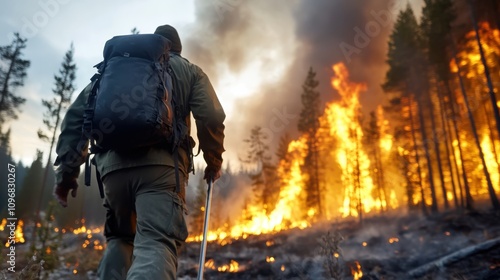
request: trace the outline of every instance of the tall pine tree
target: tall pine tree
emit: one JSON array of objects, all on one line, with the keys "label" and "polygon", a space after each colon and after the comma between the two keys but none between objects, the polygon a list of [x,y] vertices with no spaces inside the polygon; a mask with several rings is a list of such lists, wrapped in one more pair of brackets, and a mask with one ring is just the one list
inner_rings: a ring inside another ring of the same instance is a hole
[{"label": "tall pine tree", "polygon": [[320,94],[317,90],[319,82],[316,78],[316,72],[310,67],[306,78],[302,86],[302,91],[301,100],[303,105],[298,124],[298,130],[308,136],[307,137],[308,152],[305,159],[303,169],[307,175],[306,190],[307,196],[306,207],[308,208],[316,209],[320,217],[323,215],[323,209],[322,205],[319,163],[319,153],[317,133],[319,129],[319,119],[321,114],[320,107]]},{"label": "tall pine tree", "polygon": [[30,61],[22,58],[24,50],[26,46],[26,39],[21,38],[20,34],[15,32],[13,42],[9,45],[0,47],[0,121],[0,125],[10,119],[16,119],[19,108],[26,100],[14,93],[16,88],[24,85],[24,80],[27,75],[27,70],[30,65]]},{"label": "tall pine tree", "polygon": [[[421,74],[426,72],[426,61],[422,49],[422,44],[419,27],[414,14],[409,4],[406,9],[401,11],[394,26],[394,30],[390,37],[388,56],[388,63],[390,67],[386,75],[386,80],[383,87],[386,92],[398,93],[401,96],[414,96],[418,103],[418,114],[420,133],[422,138],[424,155],[426,159],[427,165],[428,182],[431,193],[432,203],[431,208],[433,212],[437,212],[437,200],[432,167],[428,142],[427,132],[425,126],[425,115],[424,108],[429,100],[425,97],[428,93],[428,85],[427,76]],[[423,196],[421,200],[422,205],[426,204]],[[420,151],[415,150],[416,154]]]},{"label": "tall pine tree", "polygon": [[43,169],[43,152],[37,149],[36,157],[29,168],[27,172],[23,183],[18,194],[17,199],[17,214],[20,218],[24,219],[31,218],[35,211],[36,211],[35,206],[38,200],[39,196],[38,191],[40,190],[42,177],[44,172]]},{"label": "tall pine tree", "polygon": [[[55,88],[52,90],[55,96],[55,97],[49,100],[42,100],[42,104],[47,110],[44,115],[43,123],[45,124],[46,130],[38,129],[38,137],[44,141],[50,143],[50,146],[45,171],[42,180],[42,186],[40,194],[43,194],[48,182],[47,181],[49,174],[49,169],[52,170],[52,159],[51,155],[56,139],[57,130],[61,121],[61,116],[63,112],[65,112],[71,103],[71,98],[75,88],[74,82],[76,77],[76,66],[73,60],[74,49],[72,43],[70,48],[66,53],[58,75],[54,75],[55,83]],[[40,209],[42,203],[43,195],[40,195],[37,206],[36,219],[38,222]]]}]

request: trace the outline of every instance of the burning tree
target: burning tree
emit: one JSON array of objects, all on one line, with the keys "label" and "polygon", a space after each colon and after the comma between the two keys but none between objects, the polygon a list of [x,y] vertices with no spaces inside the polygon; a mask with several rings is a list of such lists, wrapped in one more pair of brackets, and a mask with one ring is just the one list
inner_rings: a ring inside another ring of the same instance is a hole
[{"label": "burning tree", "polygon": [[323,217],[322,198],[319,159],[319,137],[318,132],[320,124],[319,119],[321,115],[320,108],[320,94],[317,90],[319,83],[315,78],[316,74],[311,67],[308,73],[305,81],[302,87],[303,92],[301,96],[302,104],[303,106],[298,123],[298,130],[306,136],[307,140],[307,155],[305,159],[303,168],[304,172],[307,176],[305,190],[307,194],[306,203],[306,207],[317,212],[319,217]]},{"label": "burning tree", "polygon": [[[426,63],[422,49],[422,43],[417,22],[413,12],[409,6],[403,11],[401,11],[397,20],[389,43],[388,62],[390,68],[387,73],[386,80],[383,87],[386,92],[399,94],[396,98],[408,97],[410,109],[410,129],[412,134],[413,146],[417,148],[417,136],[413,129],[419,128],[421,141],[425,162],[428,187],[431,194],[431,208],[432,212],[437,212],[438,208],[437,195],[435,185],[429,143],[434,140],[428,136],[425,119],[425,114],[432,114],[428,117],[433,118],[431,102],[428,92],[429,88],[427,77],[422,73],[426,73]],[[421,186],[421,196],[418,200],[422,203],[423,211],[425,212],[424,180],[420,180]],[[414,99],[416,102],[416,113],[417,119],[414,123],[412,103]],[[421,173],[423,164],[416,154],[420,176],[424,178]],[[417,154],[421,149],[414,149]],[[428,111],[424,107],[431,107]],[[435,128],[434,122],[431,127]]]},{"label": "burning tree", "polygon": [[[341,62],[332,66],[334,76],[331,80],[332,88],[336,90],[341,97],[341,101],[328,103],[323,115],[320,119],[322,139],[328,139],[320,146],[322,150],[332,151],[323,157],[322,162],[329,168],[324,173],[336,176],[340,175],[340,186],[342,190],[343,196],[338,196],[338,190],[331,189],[327,196],[327,205],[337,205],[338,208],[329,208],[329,216],[338,215],[339,211],[343,217],[352,216],[362,218],[362,214],[382,207],[382,201],[372,195],[376,193],[371,175],[371,162],[362,140],[364,134],[361,122],[361,105],[359,101],[359,94],[366,90],[366,85],[350,82],[348,70]],[[328,177],[327,182],[335,182],[332,177]]]},{"label": "burning tree", "polygon": [[[388,203],[388,199],[385,184],[384,168],[382,162],[382,146],[377,144],[381,142],[383,135],[387,135],[384,130],[383,110],[380,106],[377,115],[374,111],[370,112],[370,118],[367,129],[365,127],[365,139],[363,143],[367,146],[370,152],[372,163],[373,161],[371,172],[372,176],[376,184],[378,198],[381,202],[381,211],[385,211],[384,210]],[[392,145],[392,139],[387,143],[384,144]],[[374,145],[370,145],[370,143],[375,143]],[[390,149],[390,145],[388,148]]]},{"label": "burning tree", "polygon": [[[500,173],[497,149],[498,141],[493,139],[498,139],[491,123],[491,114],[493,113],[488,107],[487,96],[482,95],[478,95],[486,82],[483,74],[485,70],[484,66],[479,62],[482,56],[476,40],[476,31],[471,31],[465,35],[465,42],[455,54],[450,64],[452,73],[456,73],[461,95],[458,95],[457,102],[462,105],[462,114],[466,114],[470,123],[474,143],[480,156],[480,165],[473,163],[475,169],[472,173],[477,176],[482,173],[484,182],[478,182],[477,186],[481,186],[479,190],[475,190],[476,193],[481,193],[482,186],[486,186],[493,206],[496,208],[500,207],[496,193],[499,184],[498,177]],[[488,23],[483,23],[477,32],[482,33],[484,40],[483,46],[486,51],[482,54],[486,56],[486,61],[493,61],[497,60],[497,54],[500,49],[500,35],[498,30],[492,30]],[[500,77],[496,74],[491,77],[499,82]],[[462,137],[469,138],[466,131],[462,131]],[[481,140],[479,134],[483,135]],[[476,160],[471,159],[472,163]]]},{"label": "burning tree", "polygon": [[[496,49],[495,32],[488,27],[481,26],[484,31],[470,31],[455,48],[452,27],[455,19],[454,2],[447,0],[427,0],[424,8],[421,22],[419,26],[410,7],[400,13],[390,38],[388,57],[389,70],[383,87],[387,94],[392,94],[392,110],[403,112],[404,120],[396,135],[400,142],[400,155],[409,162],[402,164],[406,170],[407,184],[415,186],[408,189],[409,202],[420,203],[425,214],[428,205],[434,213],[438,210],[438,204],[442,204],[445,208],[450,208],[449,201],[453,200],[457,207],[464,204],[467,209],[473,209],[473,195],[488,194],[494,208],[499,207],[496,192],[498,168],[494,124],[492,124],[492,109],[488,110],[487,94],[482,98],[476,94],[480,88],[487,89],[488,79],[486,73],[488,68],[482,62],[496,60],[496,58],[488,58],[488,50]],[[480,38],[485,38],[480,45],[477,41],[478,33]],[[438,174],[439,181],[435,178],[434,174]],[[495,75],[491,75],[491,79],[495,81]],[[482,53],[481,46],[486,51]]]}]

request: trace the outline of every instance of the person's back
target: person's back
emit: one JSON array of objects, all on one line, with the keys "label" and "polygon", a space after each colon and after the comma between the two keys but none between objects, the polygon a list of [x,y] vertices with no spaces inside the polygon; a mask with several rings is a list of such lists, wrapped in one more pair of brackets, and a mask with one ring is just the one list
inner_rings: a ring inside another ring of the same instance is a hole
[{"label": "person's back", "polygon": [[[187,239],[187,229],[184,218],[185,189],[190,169],[190,154],[193,142],[191,137],[186,137],[178,152],[178,161],[168,147],[148,147],[126,152],[109,151],[96,154],[95,163],[104,184],[106,214],[105,235],[107,239],[107,246],[98,269],[100,279],[112,279],[127,275],[127,279],[176,279],[178,246]],[[196,122],[199,144],[207,164],[204,177],[207,181],[219,179],[222,161],[225,115],[209,79],[201,69],[180,56],[182,45],[175,29],[169,25],[159,26],[155,33],[163,36],[172,41],[170,61],[172,69],[177,116],[184,124],[189,136],[191,111]],[[88,95],[88,86],[70,107],[61,127],[61,135],[58,143],[56,165],[61,164],[57,170],[57,178],[55,195],[64,207],[69,190],[77,188],[76,179],[78,175],[76,168],[87,154],[85,150],[78,156],[69,155],[69,151],[78,151],[81,144],[79,140],[81,133],[81,112],[86,107],[82,104]],[[176,177],[176,167],[180,168],[178,181]],[[182,188],[176,193],[178,183]],[[68,161],[73,156],[73,162]]]}]

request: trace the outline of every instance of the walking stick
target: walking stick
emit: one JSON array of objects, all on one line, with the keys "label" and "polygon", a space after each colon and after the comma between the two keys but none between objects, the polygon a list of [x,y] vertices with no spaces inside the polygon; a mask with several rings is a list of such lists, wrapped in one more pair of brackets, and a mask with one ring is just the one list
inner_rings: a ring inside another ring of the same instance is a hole
[{"label": "walking stick", "polygon": [[206,253],[207,238],[208,228],[210,214],[210,210],[212,195],[211,197],[212,191],[212,187],[213,183],[211,178],[208,184],[207,192],[207,196],[205,208],[204,226],[203,229],[203,239],[201,243],[200,254],[199,267],[197,280],[203,280],[204,265],[205,261]]}]

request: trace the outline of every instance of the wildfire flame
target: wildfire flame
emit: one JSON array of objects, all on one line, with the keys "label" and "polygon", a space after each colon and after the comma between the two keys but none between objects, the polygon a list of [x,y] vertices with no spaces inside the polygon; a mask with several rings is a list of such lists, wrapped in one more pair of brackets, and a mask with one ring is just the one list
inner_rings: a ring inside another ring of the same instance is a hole
[{"label": "wildfire flame", "polygon": [[395,237],[390,237],[392,238],[389,238],[388,242],[391,244],[399,242],[399,238]]},{"label": "wildfire flame", "polygon": [[[223,243],[227,239],[233,239],[246,238],[250,235],[257,235],[276,232],[292,228],[304,229],[310,226],[317,216],[323,210],[327,219],[341,216],[345,217],[349,216],[356,217],[362,212],[366,213],[386,207],[397,208],[399,204],[396,194],[393,190],[383,202],[380,197],[374,198],[374,184],[371,175],[374,168],[371,164],[365,145],[362,140],[364,132],[360,118],[361,105],[359,101],[359,94],[367,89],[365,84],[350,82],[348,70],[341,62],[332,66],[333,76],[331,83],[332,88],[340,94],[342,100],[329,102],[319,120],[320,126],[316,136],[320,151],[325,151],[322,156],[326,162],[322,165],[328,168],[340,166],[340,170],[325,170],[325,179],[329,187],[325,188],[324,204],[329,205],[328,209],[317,209],[305,206],[306,195],[304,188],[308,178],[303,171],[304,162],[308,152],[308,135],[303,135],[296,140],[290,142],[287,151],[287,160],[283,160],[278,164],[277,171],[280,183],[280,191],[278,199],[273,209],[267,209],[261,205],[248,205],[243,211],[241,217],[234,222],[231,228],[220,228],[209,232],[207,236],[208,241],[218,240]],[[392,149],[393,141],[392,136],[388,132],[389,122],[383,118],[383,109],[379,107],[376,113],[380,138],[378,146],[382,153],[387,153]],[[202,235],[188,237],[188,241],[202,241]],[[339,199],[338,193],[344,194]]]},{"label": "wildfire flame", "polygon": [[356,268],[351,266],[351,272],[353,276],[353,280],[358,280],[362,278],[363,276],[363,274],[360,263],[357,260],[355,263]]},{"label": "wildfire flame", "polygon": [[226,264],[218,267],[215,265],[215,261],[212,259],[208,259],[210,260],[206,261],[204,266],[209,269],[214,270],[221,272],[227,272],[234,273],[239,271],[239,263],[233,260],[231,260],[229,264]]},{"label": "wildfire flame", "polygon": [[[363,131],[360,119],[360,115],[361,105],[359,101],[359,94],[367,89],[365,84],[354,83],[349,80],[349,74],[344,64],[341,63],[331,66],[335,74],[331,80],[331,85],[338,92],[341,97],[341,101],[328,103],[324,113],[320,120],[320,125],[323,129],[320,131],[318,139],[328,139],[322,146],[331,151],[331,157],[326,159],[330,162],[333,158],[340,167],[340,186],[335,186],[338,193],[338,189],[343,189],[344,197],[342,205],[338,208],[343,217],[351,216],[356,217],[362,212],[369,212],[374,209],[380,209],[382,203],[373,198],[372,193],[374,189],[373,181],[370,173],[371,163],[365,150],[362,143]],[[389,145],[390,141],[384,140],[384,146]],[[335,215],[335,213],[327,213],[330,215]]]},{"label": "wildfire flame", "polygon": [[[306,205],[307,196],[305,187],[309,179],[308,174],[303,170],[311,141],[309,134],[304,134],[288,144],[286,159],[278,163],[277,170],[280,192],[274,208],[257,204],[248,204],[239,218],[231,222],[232,226],[221,227],[208,233],[208,241],[217,240],[227,245],[229,239],[244,239],[251,235],[267,234],[293,228],[305,229],[320,218],[357,217],[362,218],[363,214],[399,208],[403,200],[405,189],[396,187],[386,190],[381,168],[391,161],[396,151],[408,164],[406,176],[409,182],[425,182],[429,175],[425,170],[419,170],[414,148],[409,146],[394,148],[394,137],[390,132],[390,125],[380,105],[372,115],[375,121],[367,135],[366,125],[361,112],[362,107],[358,97],[368,89],[365,84],[351,81],[347,67],[341,63],[332,65],[333,74],[330,83],[333,90],[341,97],[337,100],[326,103],[323,113],[319,118],[319,126],[314,139],[320,155],[318,164],[323,168],[321,182],[321,203],[316,206]],[[479,51],[472,32],[465,37],[468,41],[458,55],[460,64],[467,72],[467,80],[475,79],[484,86],[484,70],[480,62]],[[477,131],[482,133],[480,139],[488,169],[496,192],[500,191],[500,179],[497,149],[500,145],[497,139],[493,138],[490,130],[485,125]],[[487,23],[481,23],[483,46],[490,62],[500,52],[500,31],[491,29]],[[407,97],[402,99],[402,116],[409,119],[411,112],[418,112],[418,103]],[[458,136],[461,140],[461,147],[465,153],[473,152],[474,146],[467,142],[468,132],[461,130]],[[406,199],[416,204],[430,199],[427,195],[416,192]],[[475,164],[474,178],[481,178],[482,164]],[[457,152],[458,139],[452,139],[455,158],[459,159]],[[188,237],[188,241],[201,241],[202,235]],[[487,189],[483,187],[473,195],[486,194]],[[445,199],[452,200],[454,195],[450,192],[444,194]],[[452,71],[458,71],[458,67],[451,62],[450,66]],[[408,125],[402,129],[407,132],[415,129]],[[459,168],[463,163],[457,161]],[[378,137],[371,137],[371,133]],[[398,242],[395,238],[391,242]]]},{"label": "wildfire flame", "polygon": [[[481,60],[481,56],[476,38],[476,32],[473,30],[466,34],[465,40],[457,54],[458,66],[455,60],[450,61],[450,69],[452,73],[458,73],[460,65],[461,74],[464,78],[464,83],[468,92],[479,92],[479,94],[468,94],[471,110],[473,110],[476,118],[476,123],[481,126],[477,128],[480,135],[480,145],[485,157],[486,166],[491,177],[492,184],[496,192],[500,192],[500,177],[499,158],[497,154],[500,146],[500,142],[497,137],[492,135],[491,130],[492,126],[489,115],[491,110],[491,105],[484,104],[490,99],[484,99],[489,95],[482,91],[486,91],[486,86],[485,70]],[[500,83],[500,77],[498,74],[498,53],[500,53],[500,30],[491,28],[489,22],[479,22],[479,32],[486,62],[489,66],[491,71],[491,77],[494,84]],[[487,183],[483,175],[483,166],[477,157],[469,159],[475,163],[472,165],[476,169],[471,173],[473,178],[482,178],[482,181],[477,183],[483,188],[476,188],[475,192],[479,195],[483,195],[487,194]],[[461,132],[459,137],[464,150],[473,149],[474,145],[470,135],[465,132]],[[457,93],[457,102],[460,106],[462,115],[466,114],[466,108],[464,99],[462,95]],[[457,156],[459,167],[463,164]],[[454,147],[458,147],[458,141],[455,140]],[[494,90],[498,94],[498,88]],[[500,101],[496,105],[500,107]],[[454,153],[458,155],[456,149]]]},{"label": "wildfire flame", "polygon": [[[20,244],[25,243],[25,240],[23,230],[24,222],[23,220],[19,220],[17,223],[15,231],[15,236],[14,238],[15,244]],[[0,231],[4,231],[6,227],[7,221],[6,219],[3,219],[1,224],[0,225]],[[7,241],[5,244],[5,247],[9,247],[10,245],[11,244]]]}]

